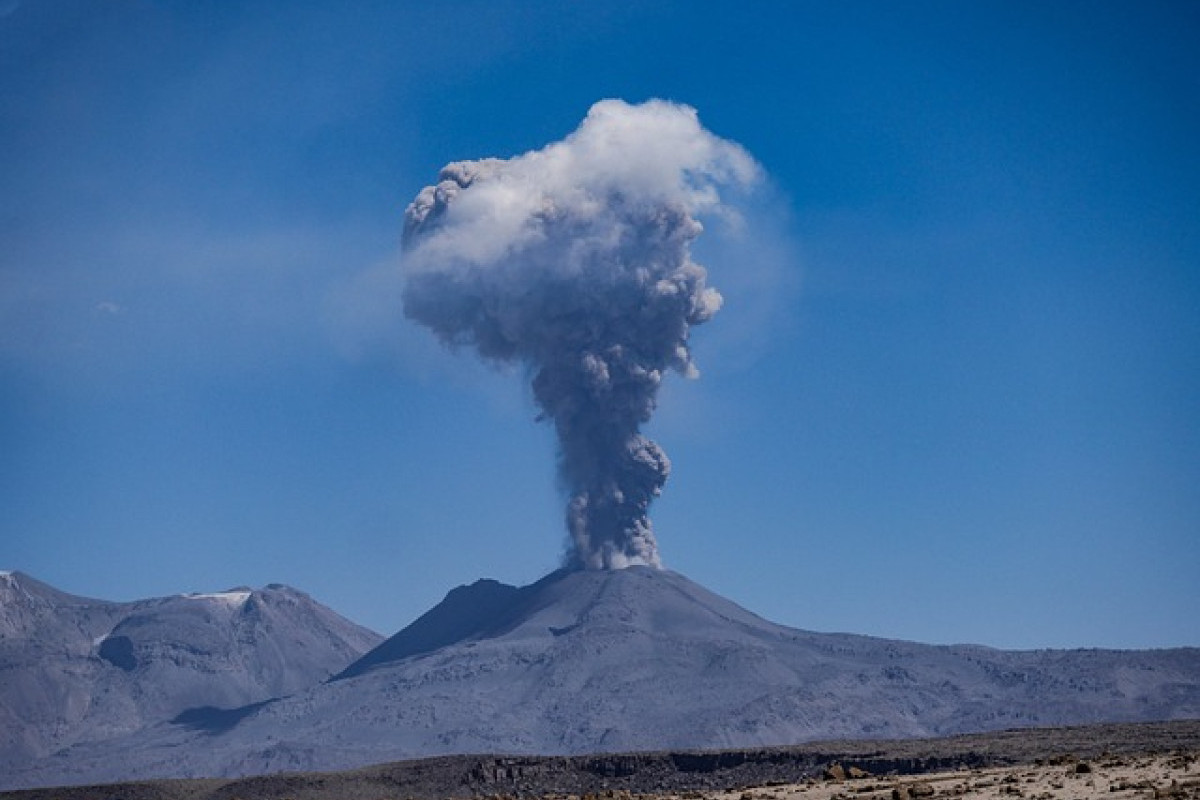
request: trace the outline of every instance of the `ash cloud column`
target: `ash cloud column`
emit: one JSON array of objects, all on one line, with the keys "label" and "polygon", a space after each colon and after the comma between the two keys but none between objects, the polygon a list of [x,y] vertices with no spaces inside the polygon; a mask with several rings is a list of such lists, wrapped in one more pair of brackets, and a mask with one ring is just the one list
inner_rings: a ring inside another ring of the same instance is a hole
[{"label": "ash cloud column", "polygon": [[553,422],[558,436],[560,474],[567,489],[568,567],[597,569],[661,564],[647,509],[669,475],[670,463],[662,448],[639,432],[654,412],[660,382],[668,370],[696,377],[689,345],[690,327],[707,321],[721,308],[721,294],[706,285],[707,271],[690,258],[690,244],[704,231],[698,216],[728,212],[718,189],[752,183],[760,170],[745,150],[704,130],[692,108],[663,101],[632,105],[616,99],[596,103],[578,129],[562,141],[513,158],[455,162],[442,169],[436,185],[424,188],[405,211],[403,312],[431,329],[447,345],[472,347],[483,360],[527,365],[533,376],[533,393],[544,418]]}]

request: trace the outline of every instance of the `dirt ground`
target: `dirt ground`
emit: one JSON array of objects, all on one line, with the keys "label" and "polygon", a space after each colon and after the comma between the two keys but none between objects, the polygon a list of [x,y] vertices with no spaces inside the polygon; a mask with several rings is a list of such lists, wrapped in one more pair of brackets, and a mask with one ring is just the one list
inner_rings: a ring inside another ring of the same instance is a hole
[{"label": "dirt ground", "polygon": [[447,800],[451,798],[482,800],[920,800],[927,798],[982,798],[1043,800],[1200,798],[1200,719],[1158,723],[1112,724],[1002,731],[934,739],[823,742],[748,750],[623,753],[565,757],[482,755],[449,756],[397,762],[341,772],[280,774],[220,779],[164,779],[98,786],[77,786],[0,792],[0,800]]},{"label": "dirt ground", "polygon": [[825,769],[821,778],[792,784],[710,794],[684,793],[665,796],[663,800],[851,800],[916,800],[920,798],[960,798],[970,800],[1027,798],[1031,800],[1083,800],[1087,798],[1200,798],[1200,753],[1194,751],[1135,757],[1110,756],[1094,760],[1077,760],[1061,757],[1040,764],[937,772],[915,776],[875,777],[854,769],[846,770],[839,765]]}]

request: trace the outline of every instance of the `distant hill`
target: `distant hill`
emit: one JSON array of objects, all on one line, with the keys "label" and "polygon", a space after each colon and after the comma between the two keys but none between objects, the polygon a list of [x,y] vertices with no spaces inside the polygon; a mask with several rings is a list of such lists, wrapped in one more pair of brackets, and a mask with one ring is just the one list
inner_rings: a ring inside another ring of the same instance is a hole
[{"label": "distant hill", "polygon": [[770,623],[675,573],[637,567],[618,571],[558,572],[521,589],[486,580],[456,589],[427,614],[341,671],[337,678],[273,702],[209,717],[180,718],[108,742],[74,746],[13,776],[12,786],[164,776],[233,776],[285,770],[337,769],[421,756],[458,753],[561,754],[646,750],[751,747],[843,738],[905,738],[1022,727],[1200,717],[1200,648],[1146,651],[1071,650],[1003,651],[975,645],[935,646],[852,635],[804,632]]},{"label": "distant hill", "polygon": [[184,595],[121,603],[72,596],[18,572],[0,572],[0,786],[11,773],[65,748],[130,735],[149,725],[177,718],[200,720],[211,714],[207,709],[241,707],[308,688],[336,673],[383,638],[348,621],[295,589],[280,585],[207,594]]}]

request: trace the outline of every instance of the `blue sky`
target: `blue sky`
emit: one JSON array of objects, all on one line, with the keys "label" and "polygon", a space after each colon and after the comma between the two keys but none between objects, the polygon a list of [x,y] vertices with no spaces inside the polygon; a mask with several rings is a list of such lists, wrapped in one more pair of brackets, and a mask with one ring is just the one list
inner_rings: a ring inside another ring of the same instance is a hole
[{"label": "blue sky", "polygon": [[701,240],[696,250],[727,305],[693,340],[701,380],[668,379],[649,432],[668,450],[675,470],[652,514],[665,564],[775,621],[810,629],[1012,647],[1200,645],[1200,94],[1200,11],[1191,3],[725,3],[220,3],[10,0],[0,8],[0,569],[19,569],[73,593],[119,599],[285,581],[384,634],[401,628],[455,585],[486,576],[523,584],[556,567],[565,540],[551,431],[538,423],[525,380],[444,351],[401,315],[395,279],[403,209],[446,161],[521,154],[568,135],[599,98],[664,98],[696,107],[706,128],[746,147],[771,181],[754,206],[751,241]]}]

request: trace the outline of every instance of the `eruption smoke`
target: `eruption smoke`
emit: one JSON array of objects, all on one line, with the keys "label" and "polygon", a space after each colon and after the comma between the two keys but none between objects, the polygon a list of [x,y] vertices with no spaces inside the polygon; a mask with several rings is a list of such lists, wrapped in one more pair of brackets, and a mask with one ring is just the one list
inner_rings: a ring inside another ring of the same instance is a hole
[{"label": "eruption smoke", "polygon": [[721,308],[721,294],[706,285],[706,270],[690,259],[690,245],[703,229],[695,216],[725,210],[717,191],[719,185],[748,184],[757,176],[758,166],[742,148],[703,130],[693,109],[659,100],[633,106],[617,99],[595,103],[579,128],[564,140],[514,158],[455,162],[442,169],[437,185],[424,188],[405,211],[403,312],[451,345],[471,345],[485,361],[525,364],[531,371],[533,393],[543,418],[553,421],[560,445],[560,475],[570,494],[566,514],[570,538],[568,567],[597,569],[661,564],[647,509],[669,475],[670,463],[662,448],[639,432],[654,412],[659,387],[666,369],[697,376],[688,345],[690,327],[708,321]]}]

